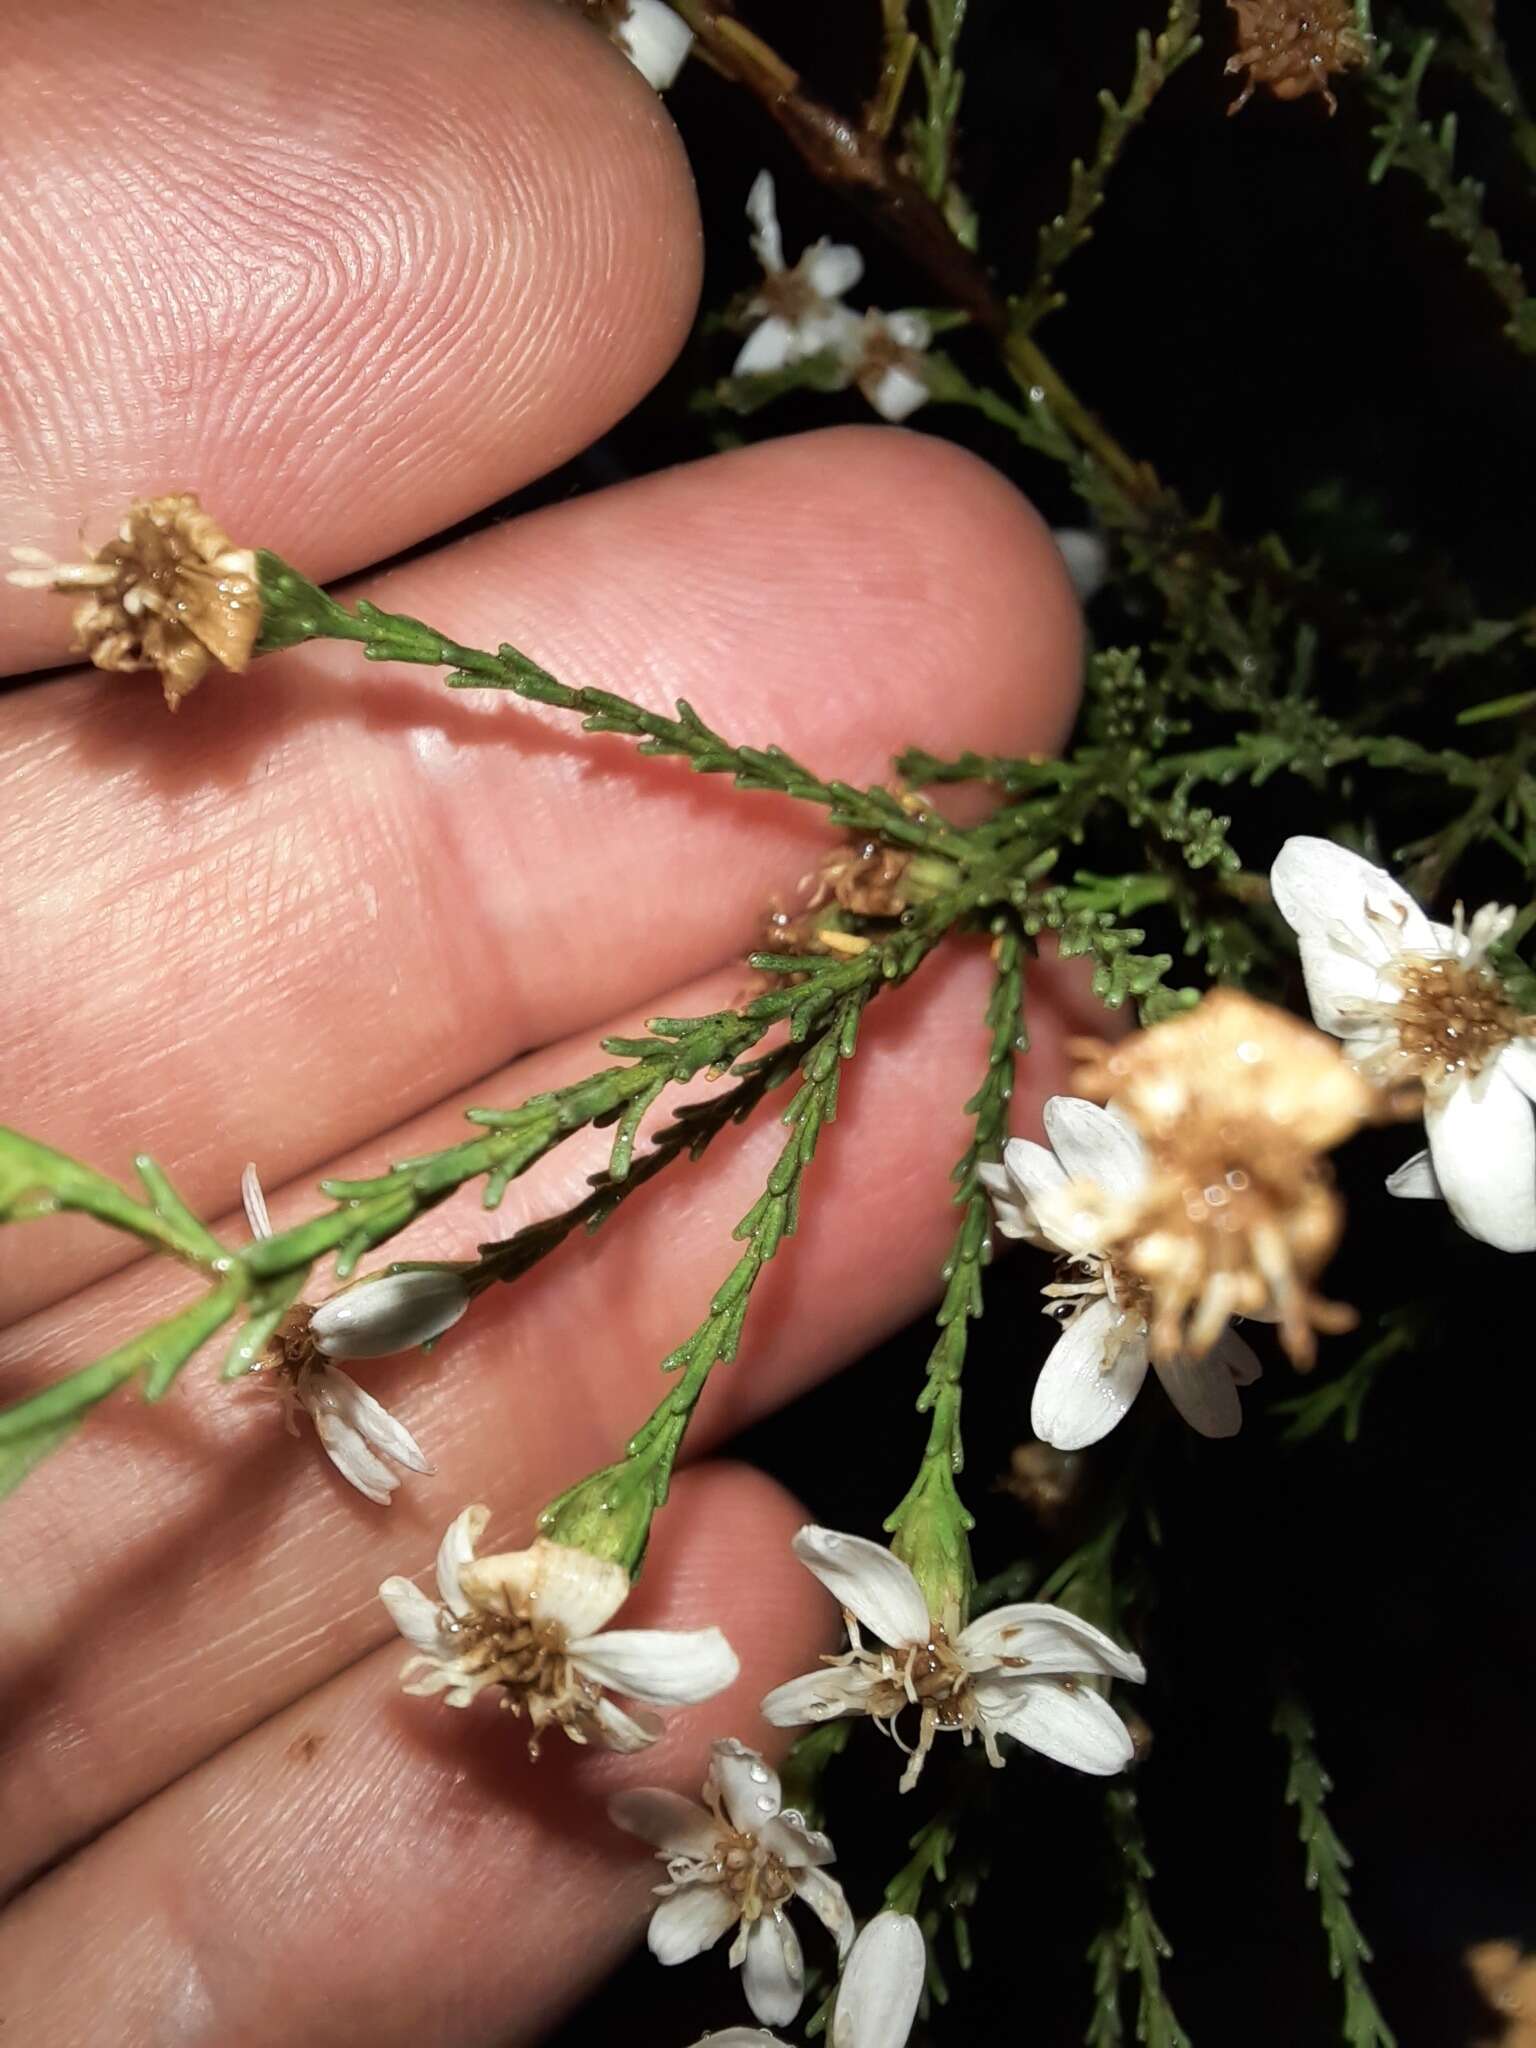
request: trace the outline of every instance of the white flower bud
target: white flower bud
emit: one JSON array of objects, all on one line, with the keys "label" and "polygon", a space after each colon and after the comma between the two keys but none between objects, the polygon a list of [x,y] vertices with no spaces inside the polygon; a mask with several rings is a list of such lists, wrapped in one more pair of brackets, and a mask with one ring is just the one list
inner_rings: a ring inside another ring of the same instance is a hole
[{"label": "white flower bud", "polygon": [[373,1276],[335,1295],[315,1309],[308,1330],[317,1348],[328,1357],[349,1359],[381,1357],[425,1344],[452,1328],[469,1306],[470,1294],[460,1274],[448,1268],[423,1268]]}]

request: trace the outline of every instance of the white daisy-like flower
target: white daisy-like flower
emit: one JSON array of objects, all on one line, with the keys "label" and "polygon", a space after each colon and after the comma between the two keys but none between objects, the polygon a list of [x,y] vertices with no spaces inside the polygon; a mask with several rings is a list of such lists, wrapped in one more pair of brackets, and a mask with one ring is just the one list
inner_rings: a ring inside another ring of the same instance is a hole
[{"label": "white daisy-like flower", "polygon": [[1296,934],[1311,1007],[1318,1026],[1342,1040],[1347,1056],[1367,1077],[1383,1085],[1416,1084],[1422,1089],[1427,1146],[1387,1180],[1391,1193],[1412,1197],[1443,1196],[1456,1219],[1471,1235],[1507,1252],[1536,1250],[1536,1019],[1521,1015],[1488,962],[1488,951],[1509,929],[1516,912],[1487,904],[1466,921],[1459,907],[1453,925],[1435,923],[1393,877],[1349,850],[1317,837],[1292,837],[1282,848],[1270,876],[1275,903]]},{"label": "white daisy-like flower", "polygon": [[[289,1311],[268,1344],[267,1360],[276,1374],[269,1383],[280,1396],[289,1433],[299,1435],[298,1413],[309,1413],[326,1454],[350,1484],[376,1504],[388,1505],[404,1471],[429,1475],[434,1469],[409,1431],[380,1402],[329,1361],[331,1356],[375,1357],[428,1341],[452,1325],[468,1306],[469,1294],[457,1276],[443,1271],[382,1277],[345,1290],[315,1311],[302,1302]],[[248,1165],[242,1177],[242,1196],[253,1237],[271,1236],[267,1205],[254,1167]]]},{"label": "white daisy-like flower", "polygon": [[645,1748],[662,1732],[657,1716],[621,1710],[608,1695],[610,1691],[648,1706],[693,1705],[729,1687],[740,1671],[736,1655],[720,1630],[614,1630],[606,1627],[628,1597],[631,1581],[621,1566],[575,1547],[538,1539],[526,1550],[478,1558],[475,1549],[490,1516],[487,1507],[473,1504],[452,1522],[437,1553],[435,1602],[408,1578],[393,1575],[380,1586],[380,1596],[415,1653],[401,1669],[404,1691],[421,1697],[441,1693],[449,1707],[466,1708],[488,1687],[500,1687],[501,1705],[530,1720],[530,1749],[535,1755],[544,1729],[553,1725],[578,1744],[592,1743],[627,1752]]},{"label": "white daisy-like flower", "polygon": [[[992,1765],[1002,1766],[999,1738],[1006,1735],[1057,1761],[1095,1776],[1116,1774],[1132,1760],[1133,1744],[1126,1727],[1092,1682],[1116,1678],[1142,1683],[1146,1669],[1139,1658],[1069,1611],[1041,1603],[1019,1603],[993,1609],[952,1636],[932,1617],[913,1573],[890,1550],[867,1539],[808,1525],[792,1541],[795,1554],[840,1602],[851,1649],[768,1693],[760,1711],[774,1726],[798,1725],[866,1713],[894,1737],[896,1721],[909,1705],[919,1712],[919,1734],[900,1784],[904,1792],[915,1784],[936,1734],[957,1731],[967,1743],[978,1736]],[[861,1629],[879,1638],[883,1648],[864,1644]]]},{"label": "white daisy-like flower", "polygon": [[1033,1397],[1031,1422],[1038,1438],[1062,1451],[1079,1450],[1105,1437],[1129,1411],[1152,1365],[1176,1409],[1192,1427],[1207,1437],[1233,1436],[1243,1420],[1236,1389],[1260,1377],[1260,1364],[1248,1344],[1228,1327],[1202,1357],[1188,1353],[1152,1360],[1149,1303],[1144,1285],[1112,1258],[1106,1219],[1133,1204],[1149,1182],[1150,1167],[1142,1140],[1127,1118],[1113,1110],[1074,1097],[1052,1097],[1042,1112],[1050,1148],[1020,1138],[1008,1141],[1002,1165],[983,1165],[979,1176],[993,1195],[997,1229],[1060,1253],[1074,1277],[1046,1286],[1047,1313],[1067,1323],[1041,1371]]},{"label": "white daisy-like flower", "polygon": [[[922,1994],[926,1969],[926,1946],[919,1924],[909,1915],[885,1911],[873,1918],[856,1938],[840,1976],[830,2034],[832,2048],[905,2048]],[[757,2028],[735,2027],[706,2035],[693,2048],[779,2048],[779,2037]]]},{"label": "white daisy-like flower", "polygon": [[869,310],[846,345],[854,381],[873,408],[890,423],[902,422],[932,396],[922,370],[921,358],[933,339],[928,321],[917,311],[882,312]]},{"label": "white daisy-like flower", "polygon": [[693,31],[665,0],[623,0],[617,9],[607,4],[598,10],[603,19],[611,18],[610,37],[657,92],[666,91],[675,81],[693,45]]},{"label": "white daisy-like flower", "polygon": [[856,248],[822,238],[805,250],[792,268],[786,265],[772,174],[760,170],[749,192],[746,210],[753,229],[751,243],[763,270],[763,283],[744,311],[756,323],[737,354],[733,374],[738,376],[771,374],[831,349],[851,361],[861,321],[841,301],[863,275],[863,259]]},{"label": "white daisy-like flower", "polygon": [[782,1809],[780,1780],[759,1754],[733,1739],[716,1741],[700,1804],[659,1787],[624,1791],[610,1801],[609,1812],[616,1824],[651,1844],[668,1871],[649,1925],[648,1946],[662,1964],[678,1964],[704,1951],[734,1927],[731,1963],[742,1969],[745,1994],[755,2016],[769,2025],[789,2024],[800,2008],[804,1977],[801,1947],[785,1908],[797,1897],[812,1909],[836,1939],[840,1959],[848,1955],[855,1924],[841,1888],[824,1870],[835,1856],[827,1835],[809,1829],[800,1814]]}]

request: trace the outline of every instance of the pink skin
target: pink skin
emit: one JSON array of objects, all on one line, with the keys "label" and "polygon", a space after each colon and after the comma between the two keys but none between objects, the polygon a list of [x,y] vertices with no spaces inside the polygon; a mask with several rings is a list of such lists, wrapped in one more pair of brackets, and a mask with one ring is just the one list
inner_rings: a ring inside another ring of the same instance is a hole
[{"label": "pink skin", "polygon": [[[116,1401],[0,1511],[4,1882],[105,1832],[0,1917],[0,2020],[38,2048],[84,2039],[104,2002],[158,2044],[530,2039],[640,1924],[650,1865],[595,1821],[618,1766],[572,1757],[527,1778],[506,1720],[397,1702],[378,1578],[427,1563],[445,1520],[478,1497],[511,1543],[552,1488],[611,1454],[658,1393],[654,1364],[702,1310],[780,1134],[767,1119],[646,1191],[612,1227],[481,1303],[435,1354],[369,1373],[439,1468],[380,1511],[357,1498],[259,1395],[230,1394],[199,1364],[158,1412]],[[0,348],[29,371],[0,390],[0,538],[69,552],[138,489],[195,485],[239,540],[276,545],[321,576],[373,563],[537,474],[616,418],[665,368],[691,315],[697,264],[695,204],[666,115],[635,74],[580,20],[538,4],[225,8],[216,16],[80,4],[19,21],[0,92],[0,121],[29,202],[0,222]],[[279,1228],[314,1205],[305,1182],[451,1141],[465,1100],[504,1102],[590,1070],[599,1033],[734,998],[758,915],[793,890],[827,841],[815,817],[576,736],[568,722],[323,648],[208,684],[170,721],[153,682],[73,675],[0,697],[6,1116],[117,1173],[147,1143],[204,1211],[230,1211],[244,1161],[259,1156]],[[873,428],[816,435],[676,471],[503,526],[374,580],[372,593],[483,645],[509,634],[561,673],[665,704],[684,693],[727,732],[785,742],[826,771],[873,779],[895,746],[1047,749],[1069,720],[1081,644],[1072,596],[1040,521],[996,475],[929,438]],[[946,1179],[980,1058],[985,956],[975,945],[878,1005],[807,1200],[839,1215],[837,1240],[808,1227],[765,1278],[741,1358],[705,1396],[695,1452],[829,1372],[925,1303],[953,1220]],[[726,1617],[747,1671],[733,1701],[699,1711],[635,1779],[696,1791],[705,1738],[727,1727],[755,1742],[760,1691],[814,1660],[824,1613],[786,1547],[797,1513],[761,1479],[714,1467],[681,1484],[634,1612],[680,1625]],[[0,1233],[0,1399],[99,1353],[177,1298],[181,1276],[68,1219]],[[1066,1084],[1061,1034],[1088,1024],[1071,981],[1038,975],[1018,1119]],[[0,609],[0,668],[63,659],[65,607],[15,592]],[[599,1153],[579,1138],[511,1190],[496,1232],[572,1200]],[[471,1189],[412,1237],[412,1252],[460,1254],[487,1230]],[[401,76],[428,119],[385,116]]]}]

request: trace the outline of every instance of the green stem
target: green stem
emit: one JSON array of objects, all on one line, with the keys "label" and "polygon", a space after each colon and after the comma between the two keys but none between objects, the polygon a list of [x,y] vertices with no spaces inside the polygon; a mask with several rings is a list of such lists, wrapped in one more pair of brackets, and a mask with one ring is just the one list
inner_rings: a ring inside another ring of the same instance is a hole
[{"label": "green stem", "polygon": [[934,814],[915,814],[890,791],[877,785],[862,790],[843,782],[819,778],[779,747],[757,748],[729,741],[709,727],[689,704],[679,701],[676,717],[652,712],[613,691],[567,686],[509,644],[493,654],[459,644],[410,616],[387,613],[361,600],[350,612],[273,554],[258,554],[264,625],[257,652],[271,652],[316,638],[360,643],[367,660],[447,667],[449,688],[494,688],[577,715],[588,733],[613,733],[637,740],[641,754],[680,756],[699,774],[730,774],[737,787],[785,796],[826,808],[835,827],[878,835],[894,843],[956,860],[965,858],[967,837]]},{"label": "green stem", "polygon": [[929,1357],[917,1412],[931,1415],[928,1438],[914,1483],[885,1523],[894,1551],[912,1570],[929,1601],[930,1613],[954,1635],[965,1625],[975,1581],[968,1537],[974,1520],[960,1500],[955,1481],[962,1468],[961,1379],[971,1322],[983,1312],[982,1272],[991,1252],[990,1200],[977,1175],[980,1164],[998,1159],[1007,1133],[1016,1055],[1028,1045],[1022,1025],[1024,940],[1010,921],[999,919],[994,926],[995,976],[985,1020],[990,1034],[986,1074],[965,1110],[974,1119],[972,1140],[953,1171],[962,1219],[943,1271],[945,1290],[937,1315],[938,1334]]},{"label": "green stem", "polygon": [[1316,1897],[1328,1944],[1330,1975],[1343,1986],[1345,2005],[1341,2033],[1350,2048],[1396,2048],[1396,2038],[1378,2009],[1364,1974],[1364,1964],[1371,1960],[1371,1951],[1348,1905],[1350,1886],[1347,1874],[1351,1859],[1329,1821],[1324,1804],[1332,1783],[1316,1755],[1314,1726],[1303,1703],[1288,1696],[1277,1705],[1272,1727],[1288,1748],[1289,1768],[1285,1791],[1286,1803],[1297,1808],[1300,1838],[1306,1849],[1306,1887]]}]

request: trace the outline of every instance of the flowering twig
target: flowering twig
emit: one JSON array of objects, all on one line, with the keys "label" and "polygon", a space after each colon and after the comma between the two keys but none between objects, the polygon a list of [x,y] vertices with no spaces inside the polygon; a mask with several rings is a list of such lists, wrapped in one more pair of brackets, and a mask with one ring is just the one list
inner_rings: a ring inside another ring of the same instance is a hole
[{"label": "flowering twig", "polygon": [[1298,1698],[1286,1697],[1278,1704],[1272,1726],[1288,1748],[1290,1764],[1285,1793],[1286,1803],[1297,1807],[1300,1837],[1306,1849],[1306,1885],[1316,1895],[1329,1949],[1330,1974],[1343,1983],[1345,1998],[1342,2033],[1350,2048],[1396,2048],[1396,2038],[1382,2016],[1365,1979],[1363,1965],[1371,1960],[1371,1951],[1349,1907],[1350,1884],[1347,1874],[1351,1859],[1330,1823],[1323,1804],[1332,1785],[1316,1754],[1312,1719]]},{"label": "flowering twig", "polygon": [[700,1395],[715,1366],[735,1358],[755,1284],[785,1239],[797,1230],[801,1185],[823,1127],[835,1119],[841,1064],[853,1056],[863,1009],[881,983],[868,974],[851,986],[821,1023],[801,1059],[802,1083],[782,1117],[790,1132],[760,1196],[732,1232],[745,1248],[712,1298],[706,1316],[690,1336],[662,1361],[662,1371],[678,1375],[672,1387],[630,1440],[620,1460],[579,1482],[545,1508],[541,1531],[552,1540],[613,1556],[633,1577],[643,1556],[652,1516],[666,1500],[675,1463]]},{"label": "flowering twig", "polygon": [[1152,1911],[1147,1887],[1154,1873],[1147,1853],[1135,1791],[1122,1783],[1105,1792],[1105,1816],[1118,1858],[1121,1899],[1119,1917],[1095,1936],[1088,1953],[1093,1968],[1095,2007],[1085,2038],[1088,2048],[1119,2048],[1126,2038],[1120,2008],[1121,1989],[1127,1975],[1137,1980],[1138,2007],[1135,2038],[1147,2048],[1191,2048],[1190,2041],[1175,2014],[1162,1981],[1162,1965],[1173,1952]]},{"label": "flowering twig", "polygon": [[1047,314],[1065,304],[1065,295],[1057,287],[1057,275],[1068,258],[1092,236],[1092,220],[1102,204],[1107,186],[1127,141],[1171,75],[1200,49],[1198,0],[1171,0],[1166,23],[1155,39],[1146,27],[1137,31],[1135,71],[1124,102],[1105,89],[1098,97],[1103,117],[1097,148],[1090,165],[1079,159],[1072,162],[1067,200],[1063,211],[1039,229],[1035,274],[1028,289],[1013,302],[1017,331],[1029,335]]},{"label": "flowering twig", "polygon": [[928,1360],[918,1412],[931,1414],[929,1435],[916,1478],[905,1497],[884,1523],[894,1550],[912,1569],[935,1615],[957,1614],[962,1623],[975,1582],[967,1534],[975,1521],[959,1499],[954,1480],[963,1466],[960,1384],[971,1320],[982,1313],[982,1274],[991,1246],[990,1201],[977,1173],[980,1165],[998,1159],[1007,1130],[1016,1055],[1024,1047],[1022,939],[1011,925],[1000,920],[994,929],[995,978],[985,1020],[991,1034],[986,1075],[965,1109],[974,1119],[972,1140],[953,1171],[963,1217],[944,1268],[945,1292],[937,1314],[938,1334]]}]

